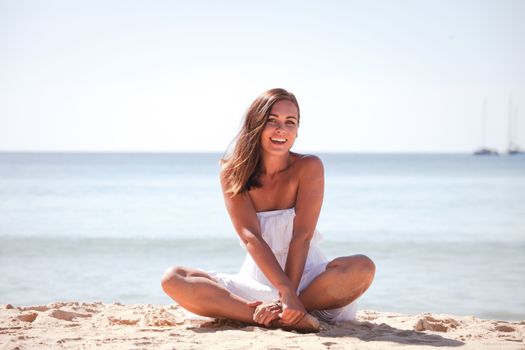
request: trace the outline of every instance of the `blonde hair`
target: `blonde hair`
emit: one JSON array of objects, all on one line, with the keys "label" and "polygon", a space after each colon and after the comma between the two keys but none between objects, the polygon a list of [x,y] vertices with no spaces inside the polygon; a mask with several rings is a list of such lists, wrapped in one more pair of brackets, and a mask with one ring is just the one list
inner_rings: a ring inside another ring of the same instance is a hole
[{"label": "blonde hair", "polygon": [[243,123],[239,132],[235,139],[233,150],[232,152],[227,152],[221,161],[226,191],[232,197],[238,194],[262,186],[258,180],[261,170],[261,135],[267,121],[272,108],[275,103],[281,100],[288,100],[296,105],[298,112],[298,120],[300,117],[299,106],[295,96],[291,93],[281,88],[275,88],[264,92],[260,96],[255,99],[246,112]]}]

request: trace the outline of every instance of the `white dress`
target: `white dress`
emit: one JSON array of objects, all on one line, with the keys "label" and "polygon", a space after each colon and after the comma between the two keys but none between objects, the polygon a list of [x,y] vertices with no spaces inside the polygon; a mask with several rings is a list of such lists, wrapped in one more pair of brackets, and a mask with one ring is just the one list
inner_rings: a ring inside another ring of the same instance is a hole
[{"label": "white dress", "polygon": [[[270,301],[278,298],[278,292],[266,277],[248,253],[240,270],[237,274],[229,274],[212,271],[205,271],[214,279],[232,293],[250,301],[258,300],[263,301]],[[294,208],[262,212],[257,213],[260,224],[262,236],[273,252],[279,264],[284,270],[288,253],[288,249],[293,233],[293,226],[295,215]],[[312,238],[302,277],[298,289],[298,293],[308,286],[312,280],[325,270],[328,260],[320,249],[319,244],[322,239],[321,234],[316,230]],[[311,311],[315,316],[330,323],[355,319],[357,309],[355,300],[354,302],[342,308]],[[241,247],[245,245],[241,242]]]}]

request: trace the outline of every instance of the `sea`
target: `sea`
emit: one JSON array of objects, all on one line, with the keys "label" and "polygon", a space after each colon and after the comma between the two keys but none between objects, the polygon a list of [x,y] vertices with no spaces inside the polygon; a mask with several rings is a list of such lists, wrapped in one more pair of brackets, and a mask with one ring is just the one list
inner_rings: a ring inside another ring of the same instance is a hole
[{"label": "sea", "polygon": [[[8,153],[0,153],[0,304],[32,305],[64,300],[159,304],[168,304],[172,302],[162,291],[160,281],[165,269],[177,265],[233,273],[237,272],[246,254],[232,226],[224,206],[218,179],[220,153]],[[325,166],[325,196],[318,227],[324,238],[322,248],[328,258],[364,253],[375,262],[377,270],[374,282],[358,303],[360,309],[407,313],[445,313],[503,320],[525,320],[525,156],[474,156],[467,154],[318,154]]]}]

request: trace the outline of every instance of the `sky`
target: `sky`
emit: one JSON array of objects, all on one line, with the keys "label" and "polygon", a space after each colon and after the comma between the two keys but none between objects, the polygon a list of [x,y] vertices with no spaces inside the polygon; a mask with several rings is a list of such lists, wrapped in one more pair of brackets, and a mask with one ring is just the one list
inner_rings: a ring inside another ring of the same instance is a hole
[{"label": "sky", "polygon": [[[525,1],[521,0],[305,1],[268,1],[216,0],[169,1],[103,0],[78,1],[0,0],[0,151],[223,152],[235,137],[247,107],[263,91],[276,87],[286,88],[297,96],[301,109],[301,124],[295,150],[309,152],[470,152],[483,145],[504,151],[509,143],[509,116],[515,121],[513,131],[516,143],[525,149]],[[483,142],[483,104],[486,99],[486,136]]]}]

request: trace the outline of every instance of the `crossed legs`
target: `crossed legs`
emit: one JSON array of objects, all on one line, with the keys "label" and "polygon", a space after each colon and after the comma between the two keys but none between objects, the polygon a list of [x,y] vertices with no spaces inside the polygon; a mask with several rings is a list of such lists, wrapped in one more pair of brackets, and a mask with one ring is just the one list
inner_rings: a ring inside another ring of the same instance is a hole
[{"label": "crossed legs", "polygon": [[[182,267],[171,267],[163,276],[161,284],[164,291],[181,306],[193,313],[208,317],[227,318],[241,321],[254,324],[252,317],[255,307],[250,305],[250,301],[244,299],[230,292],[203,271]],[[375,265],[369,258],[363,255],[356,255],[345,257],[339,257],[329,262],[325,271],[320,274],[300,293],[299,297],[307,311],[338,308],[349,304],[363,294],[371,284],[375,273]]]}]

